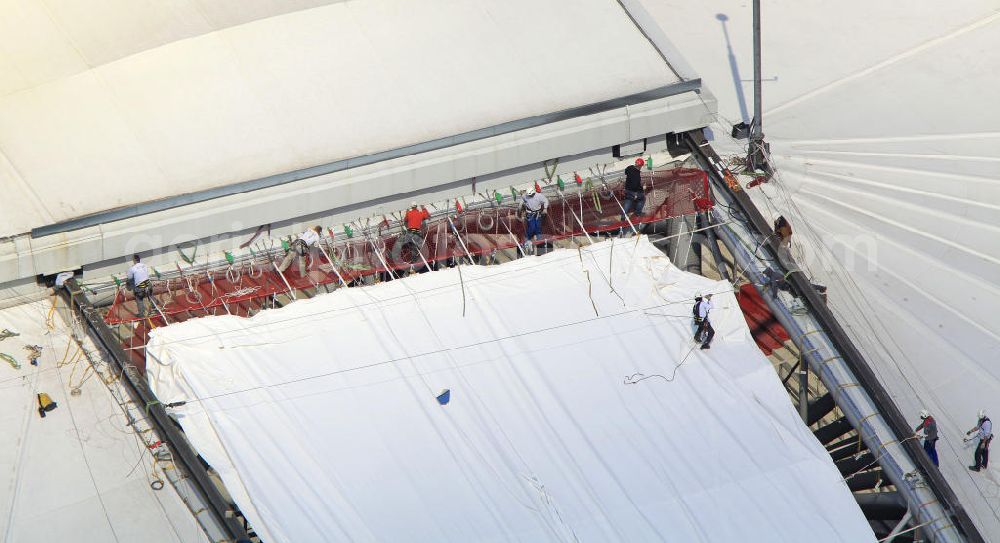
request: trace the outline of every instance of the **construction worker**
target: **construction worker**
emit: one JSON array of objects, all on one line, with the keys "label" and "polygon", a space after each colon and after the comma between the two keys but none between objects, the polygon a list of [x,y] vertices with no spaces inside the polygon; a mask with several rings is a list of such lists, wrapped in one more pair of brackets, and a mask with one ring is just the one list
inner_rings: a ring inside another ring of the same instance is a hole
[{"label": "construction worker", "polygon": [[710,311],[715,308],[711,300],[713,294],[706,294],[701,302],[697,304],[697,316],[700,321],[699,326],[695,334],[695,342],[702,342],[701,349],[710,349],[710,345],[714,337],[715,333],[709,318]]},{"label": "construction worker", "polygon": [[699,307],[704,298],[700,293],[696,293],[694,300],[695,302],[692,308],[692,325],[695,332],[695,341],[700,341],[699,337],[700,333],[702,320],[699,314]]},{"label": "construction worker", "polygon": [[790,224],[784,216],[779,216],[774,222],[773,229],[778,241],[779,247],[790,248],[790,239],[792,235],[792,230]]},{"label": "construction worker", "polygon": [[990,419],[986,416],[985,411],[981,409],[977,414],[978,420],[976,426],[967,432],[964,441],[968,442],[977,439],[979,440],[974,455],[974,465],[968,467],[973,471],[979,471],[987,468],[989,452],[989,445],[993,437],[992,430],[992,425]]},{"label": "construction worker", "polygon": [[627,214],[634,213],[635,217],[641,217],[645,202],[645,191],[641,176],[641,168],[645,165],[645,161],[641,157],[636,159],[634,164],[625,168],[624,198],[622,203],[623,211],[620,219],[625,221]]},{"label": "construction worker", "polygon": [[541,224],[543,216],[547,213],[549,203],[545,195],[535,188],[528,188],[522,198],[520,204],[518,213],[523,216],[525,223],[525,233],[524,250],[525,254],[536,254],[534,240],[542,234]]},{"label": "construction worker", "polygon": [[936,452],[936,442],[938,439],[938,432],[936,422],[926,409],[922,409],[919,415],[921,419],[921,423],[913,430],[916,432],[923,432],[924,441],[923,448],[935,466],[939,466],[938,456]]},{"label": "construction worker", "polygon": [[411,245],[413,250],[416,254],[413,255],[414,259],[419,259],[419,254],[424,242],[424,235],[425,223],[431,216],[425,207],[418,208],[417,202],[411,202],[409,210],[405,213],[403,223],[404,230],[397,239],[392,251],[392,258],[394,262],[398,262],[403,248],[407,245]]},{"label": "construction worker", "polygon": [[126,285],[133,293],[137,304],[138,314],[139,318],[145,318],[146,314],[145,299],[151,297],[153,292],[149,269],[145,264],[140,261],[140,257],[137,254],[133,256],[133,265],[128,269],[127,274]]},{"label": "construction worker", "polygon": [[318,225],[304,232],[296,239],[292,243],[289,247],[281,263],[278,267],[279,273],[283,273],[291,263],[293,259],[298,259],[299,276],[305,276],[305,263],[304,258],[307,253],[312,253],[315,258],[322,230]]}]

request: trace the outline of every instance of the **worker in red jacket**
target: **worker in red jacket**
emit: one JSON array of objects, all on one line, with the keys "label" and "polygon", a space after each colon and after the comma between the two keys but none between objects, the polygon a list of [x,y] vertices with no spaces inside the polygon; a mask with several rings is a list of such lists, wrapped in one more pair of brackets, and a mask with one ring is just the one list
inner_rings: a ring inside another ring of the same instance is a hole
[{"label": "worker in red jacket", "polygon": [[403,249],[406,245],[411,245],[413,253],[411,260],[419,259],[419,254],[424,242],[424,231],[425,223],[431,216],[425,207],[418,207],[417,202],[412,202],[409,210],[405,213],[403,223],[404,231],[398,238],[396,243],[392,251],[392,255],[394,262],[399,262],[401,253]]}]

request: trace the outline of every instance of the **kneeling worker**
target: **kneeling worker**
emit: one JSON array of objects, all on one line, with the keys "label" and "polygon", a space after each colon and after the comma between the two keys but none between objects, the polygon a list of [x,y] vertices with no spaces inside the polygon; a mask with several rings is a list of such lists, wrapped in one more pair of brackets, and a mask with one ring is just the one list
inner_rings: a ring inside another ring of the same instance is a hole
[{"label": "kneeling worker", "polygon": [[298,267],[300,276],[305,276],[305,265],[304,258],[307,253],[316,249],[320,240],[321,231],[321,227],[317,225],[311,229],[304,232],[292,243],[285,255],[281,263],[278,267],[278,271],[282,273],[287,269],[293,259],[298,258]]}]

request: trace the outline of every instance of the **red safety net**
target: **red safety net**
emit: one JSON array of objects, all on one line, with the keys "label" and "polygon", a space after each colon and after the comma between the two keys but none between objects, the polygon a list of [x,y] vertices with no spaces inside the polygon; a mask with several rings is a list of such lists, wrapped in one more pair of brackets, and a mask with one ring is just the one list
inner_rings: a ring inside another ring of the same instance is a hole
[{"label": "red safety net", "polygon": [[[354,232],[352,238],[342,234],[323,238],[322,250],[305,255],[305,274],[300,274],[295,260],[282,274],[264,254],[228,267],[167,279],[153,279],[155,309],[147,303],[149,318],[140,321],[133,296],[123,288],[119,290],[105,317],[108,324],[134,323],[133,335],[124,345],[134,351],[136,365],[143,368],[143,349],[149,328],[210,314],[228,314],[247,316],[259,310],[265,300],[276,294],[315,288],[343,280],[348,283],[375,273],[387,278],[397,272],[462,257],[486,258],[495,251],[513,249],[524,242],[525,222],[517,216],[517,200],[508,195],[502,202],[471,204],[465,209],[433,217],[427,223],[419,253],[413,244],[400,243],[401,227],[385,221],[364,231]],[[643,171],[642,176],[646,189],[646,199],[642,215],[632,219],[632,225],[621,218],[624,201],[623,178],[601,185],[571,183],[561,191],[552,185],[543,191],[549,202],[548,212],[542,220],[542,235],[539,244],[622,229],[708,210],[712,205],[707,175],[702,170],[680,168],[660,171]]]},{"label": "red safety net", "polygon": [[788,333],[777,320],[753,285],[748,283],[741,286],[736,295],[739,304],[755,342],[763,353],[769,356],[775,350],[782,348],[785,342],[790,340]]}]

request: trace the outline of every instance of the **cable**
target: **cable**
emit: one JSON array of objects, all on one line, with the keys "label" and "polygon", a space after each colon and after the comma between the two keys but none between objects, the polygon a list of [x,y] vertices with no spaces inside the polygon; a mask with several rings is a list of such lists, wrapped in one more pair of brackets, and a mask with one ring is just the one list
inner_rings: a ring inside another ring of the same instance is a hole
[{"label": "cable", "polygon": [[[171,341],[158,342],[156,346],[163,346],[181,342],[188,342],[197,340],[222,337],[227,335],[241,333],[258,324],[247,320],[243,328],[214,333],[188,337]],[[303,320],[310,320],[321,315],[346,311],[354,308],[332,308],[268,322],[265,326],[272,327],[276,324],[293,322]],[[465,282],[467,286],[473,283],[480,285],[489,284],[491,280],[501,276],[524,271],[520,268],[515,267],[505,270],[497,271],[488,276],[475,279]],[[542,267],[562,263],[568,260],[580,258],[577,254],[571,253],[559,258],[553,257],[535,265],[533,269],[538,269]],[[380,303],[388,302],[410,297],[410,293],[383,298],[372,302],[356,304],[358,308]],[[425,294],[445,290],[458,288],[458,284],[449,284],[417,291],[416,294]],[[589,251],[609,251],[611,246],[605,247],[588,248]],[[144,346],[123,348],[127,350],[135,350],[144,349]]]},{"label": "cable", "polygon": [[[815,231],[806,216],[788,190],[781,172],[770,163],[770,157],[766,157],[774,174],[769,184],[777,193],[773,196],[759,184],[760,192],[769,208],[773,209],[774,198],[782,198],[786,210],[785,214],[797,221],[801,228],[797,230],[807,239],[816,250],[815,254],[821,261],[830,278],[840,287],[844,296],[840,298],[864,325],[862,329],[850,328],[852,336],[863,340],[873,352],[881,352],[896,371],[909,392],[910,398],[917,403],[927,405],[922,396],[903,368],[896,355],[901,357],[908,368],[914,369],[913,363],[881,320],[869,317],[880,314],[872,305],[868,297],[864,296],[860,287],[830,248]],[[934,388],[924,381],[920,372],[915,371],[916,377],[935,405],[943,405]],[[889,382],[878,364],[870,364],[873,370],[882,382]],[[981,496],[986,497],[978,479],[965,472]],[[1000,514],[993,504],[984,499],[994,518],[1000,522]],[[946,442],[954,457],[962,457],[951,442]],[[946,419],[955,427],[956,421]]]},{"label": "cable", "polygon": [[671,302],[621,311],[617,313],[594,317],[510,335],[453,347],[443,348],[381,361],[359,366],[342,369],[265,385],[260,385],[238,390],[185,400],[184,403],[195,403],[264,389],[275,388],[288,385],[350,372],[357,371],[417,358],[501,342],[522,337],[579,325],[601,320],[633,313],[642,312],[679,303],[685,303],[691,300],[676,302]]},{"label": "cable", "polygon": [[669,378],[661,374],[654,374],[646,375],[642,373],[634,373],[624,378],[623,384],[628,385],[634,385],[645,380],[653,378],[659,378],[664,380],[667,382],[673,382],[680,367],[685,364],[690,354],[694,352],[697,342],[680,361],[680,362],[675,365]]}]

